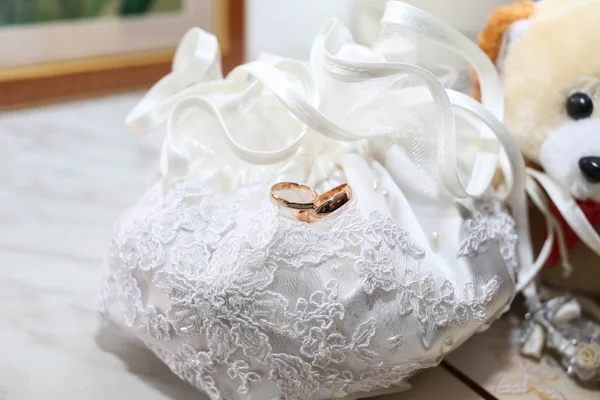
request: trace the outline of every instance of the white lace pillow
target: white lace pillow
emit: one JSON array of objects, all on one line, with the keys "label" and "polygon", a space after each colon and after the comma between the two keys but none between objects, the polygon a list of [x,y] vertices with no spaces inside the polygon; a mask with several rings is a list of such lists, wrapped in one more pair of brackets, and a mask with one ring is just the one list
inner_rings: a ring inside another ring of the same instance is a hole
[{"label": "white lace pillow", "polygon": [[[205,32],[191,31],[179,47],[172,72],[155,86],[130,115],[130,123],[145,130],[165,130],[161,177],[117,223],[107,264],[108,276],[101,297],[101,311],[110,320],[141,340],[179,376],[215,399],[306,399],[353,398],[406,389],[406,379],[418,369],[438,364],[442,357],[499,316],[507,307],[515,294],[519,260],[526,259],[516,234],[527,230],[520,217],[517,225],[489,185],[498,159],[499,141],[507,152],[500,155],[509,183],[507,198],[518,217],[524,215],[524,166],[518,148],[486,108],[488,89],[499,87],[496,74],[480,81],[484,94],[484,106],[446,87],[425,69],[384,58],[394,49],[384,46],[400,27],[441,32],[437,38],[469,55],[483,78],[495,69],[467,39],[418,10],[400,3],[390,3],[384,21],[385,42],[371,51],[352,44],[346,29],[334,22],[327,24],[315,42],[309,67],[300,62],[272,57],[237,68],[225,79],[220,79],[217,41]],[[283,181],[304,182],[320,190],[347,182],[355,196],[335,213],[311,224],[302,222],[270,200],[270,185]],[[488,153],[477,152],[473,158],[457,150],[455,120],[488,141]],[[419,77],[419,84],[404,79],[407,73]],[[461,182],[466,172],[470,177],[465,189]]]},{"label": "white lace pillow", "polygon": [[[360,197],[340,213],[313,225],[285,218],[267,198],[268,186],[248,186],[225,198],[214,194],[202,183],[190,178],[164,194],[160,183],[151,188],[117,228],[108,262],[110,270],[105,305],[109,317],[146,343],[176,373],[215,399],[243,398],[249,393],[258,398],[270,398],[282,394],[291,399],[322,399],[377,390],[400,384],[415,370],[437,364],[441,358],[475,331],[497,317],[513,296],[514,286],[509,272],[516,264],[514,222],[492,199],[473,204],[473,218],[461,222],[461,237],[455,262],[451,266],[389,217],[377,211],[368,212],[360,206]],[[247,204],[259,204],[250,210]]]}]

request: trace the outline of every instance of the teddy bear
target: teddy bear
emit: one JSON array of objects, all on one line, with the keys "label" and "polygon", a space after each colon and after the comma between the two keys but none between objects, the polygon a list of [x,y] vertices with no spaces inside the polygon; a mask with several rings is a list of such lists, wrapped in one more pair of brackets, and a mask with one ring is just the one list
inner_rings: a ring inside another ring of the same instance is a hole
[{"label": "teddy bear", "polygon": [[[541,271],[542,282],[554,287],[571,290],[600,297],[600,239],[598,235],[600,221],[600,0],[542,0],[537,2],[521,1],[499,8],[493,12],[479,38],[479,45],[494,63],[500,75],[505,95],[505,124],[516,140],[529,166],[530,178],[542,185],[546,199],[537,203],[546,201],[546,215],[533,206],[530,210],[531,239],[537,251],[542,252],[553,221],[557,235],[547,253],[547,260]],[[560,268],[561,261],[570,268]]]}]

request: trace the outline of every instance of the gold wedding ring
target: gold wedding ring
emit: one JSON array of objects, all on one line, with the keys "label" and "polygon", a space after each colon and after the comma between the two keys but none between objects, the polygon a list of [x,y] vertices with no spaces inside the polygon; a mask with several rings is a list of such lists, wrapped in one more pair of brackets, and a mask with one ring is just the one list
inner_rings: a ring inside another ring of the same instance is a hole
[{"label": "gold wedding ring", "polygon": [[[281,206],[287,208],[298,210],[303,210],[314,209],[319,196],[317,192],[308,186],[290,182],[281,182],[271,186],[271,197]],[[284,191],[285,190],[298,191],[309,195],[311,199],[307,202],[295,202],[287,200],[280,196],[275,192]]]},{"label": "gold wedding ring", "polygon": [[[353,195],[352,190],[348,184],[343,184],[319,196],[315,190],[305,185],[288,182],[281,182],[272,186],[271,191],[271,196],[280,206],[298,211],[296,217],[301,221],[309,223],[315,222],[332,213],[339,209],[351,200]],[[307,202],[294,202],[284,199],[275,192],[288,190],[304,192],[309,194],[312,200]]]},{"label": "gold wedding ring", "polygon": [[321,195],[318,200],[317,204],[314,210],[315,214],[318,215],[329,214],[337,210],[347,203],[352,197],[352,190],[348,184],[343,184]]}]

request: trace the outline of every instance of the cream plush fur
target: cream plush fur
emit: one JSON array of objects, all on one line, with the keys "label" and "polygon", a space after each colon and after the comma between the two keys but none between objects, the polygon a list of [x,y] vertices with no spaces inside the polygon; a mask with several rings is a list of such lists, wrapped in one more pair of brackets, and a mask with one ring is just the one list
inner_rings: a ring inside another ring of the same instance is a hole
[{"label": "cream plush fur", "polygon": [[[505,93],[505,122],[509,130],[515,137],[527,161],[540,167],[576,199],[600,201],[600,184],[589,183],[581,173],[578,162],[581,157],[590,156],[600,157],[600,0],[545,0],[535,3],[528,1],[514,4],[498,10],[489,18],[488,25],[480,38],[480,45],[493,60],[499,68]],[[594,293],[600,295],[600,258],[580,243],[570,253],[571,262],[576,270],[569,279],[562,279],[560,268],[544,269],[545,279],[556,285]],[[567,99],[575,92],[585,92],[594,101],[594,113],[588,118],[575,121],[566,112]],[[541,243],[544,236],[544,220],[533,212],[532,219],[532,235],[535,242]],[[502,43],[493,42],[501,37]]]}]

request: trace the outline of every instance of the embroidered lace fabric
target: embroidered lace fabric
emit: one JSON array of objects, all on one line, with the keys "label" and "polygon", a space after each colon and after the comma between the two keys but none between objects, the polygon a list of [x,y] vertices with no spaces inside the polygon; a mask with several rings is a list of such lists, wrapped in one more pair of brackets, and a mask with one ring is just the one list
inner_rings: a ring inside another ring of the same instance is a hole
[{"label": "embroidered lace fabric", "polygon": [[473,257],[484,252],[492,243],[496,243],[499,247],[501,254],[507,265],[512,276],[516,275],[518,264],[516,249],[518,237],[515,231],[515,222],[513,218],[505,212],[500,201],[491,196],[481,199],[477,199],[473,200],[475,211],[471,217],[465,221],[462,231],[462,239],[459,245],[459,256]]},{"label": "embroidered lace fabric", "polygon": [[[379,212],[365,213],[358,200],[349,204],[341,213],[311,225],[287,217],[265,197],[269,187],[262,184],[247,186],[226,197],[213,192],[199,180],[186,179],[172,189],[165,189],[161,181],[150,188],[117,225],[107,263],[108,276],[100,297],[100,309],[110,320],[121,314],[124,326],[140,339],[180,377],[208,394],[211,399],[242,399],[251,392],[257,398],[324,399],[371,391],[400,384],[417,369],[435,365],[452,344],[445,336],[439,349],[436,340],[451,328],[489,322],[502,280],[498,275],[470,277],[468,283],[457,287],[452,276],[445,276],[405,230]],[[458,254],[467,258],[483,253],[492,242],[499,244],[508,263],[513,262],[514,246],[511,218],[497,205],[478,203],[476,218],[463,223],[464,238]]]}]

